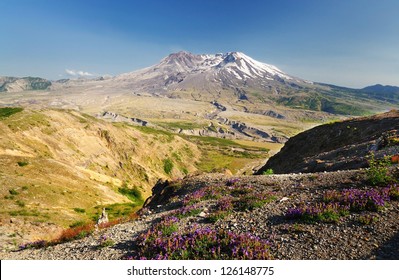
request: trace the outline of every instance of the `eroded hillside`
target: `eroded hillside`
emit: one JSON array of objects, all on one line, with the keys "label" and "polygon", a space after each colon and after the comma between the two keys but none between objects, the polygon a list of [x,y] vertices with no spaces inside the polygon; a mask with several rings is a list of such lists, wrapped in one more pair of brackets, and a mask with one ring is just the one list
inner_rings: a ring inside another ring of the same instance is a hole
[{"label": "eroded hillside", "polygon": [[200,152],[195,145],[177,136],[152,130],[144,131],[126,124],[108,123],[74,111],[54,110],[37,110],[2,108],[0,119],[0,198],[2,206],[0,210],[0,230],[2,242],[10,242],[19,243],[24,240],[33,240],[39,238],[50,238],[58,233],[60,228],[96,219],[102,208],[106,206],[112,218],[135,211],[150,193],[150,187],[154,185],[159,178],[170,178],[181,177],[198,169],[194,166],[200,157]]}]

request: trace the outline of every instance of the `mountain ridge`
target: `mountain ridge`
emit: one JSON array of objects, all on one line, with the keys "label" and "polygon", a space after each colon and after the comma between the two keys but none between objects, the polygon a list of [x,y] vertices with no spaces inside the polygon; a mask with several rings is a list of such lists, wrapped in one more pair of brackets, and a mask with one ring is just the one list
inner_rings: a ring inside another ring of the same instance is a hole
[{"label": "mountain ridge", "polygon": [[313,82],[292,76],[282,71],[275,66],[258,61],[241,52],[232,52],[213,54],[193,54],[186,51],[182,51],[177,53],[173,53],[162,59],[159,63],[149,67],[126,73],[111,78],[112,87],[118,87],[130,90],[137,94],[148,94],[154,96],[164,96],[170,98],[187,99],[210,102],[216,100],[227,100],[232,104],[237,104],[243,101],[250,104],[271,104],[296,109],[322,111],[335,114],[352,115],[361,115],[384,111],[398,105],[395,98],[386,99],[377,94],[369,94],[360,90]]}]

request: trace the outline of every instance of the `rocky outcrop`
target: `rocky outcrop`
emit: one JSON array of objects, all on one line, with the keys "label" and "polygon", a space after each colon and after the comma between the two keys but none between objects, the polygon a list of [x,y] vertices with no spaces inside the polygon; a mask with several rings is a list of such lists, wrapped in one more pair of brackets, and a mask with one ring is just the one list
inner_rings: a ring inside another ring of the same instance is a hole
[{"label": "rocky outcrop", "polygon": [[263,115],[279,119],[285,119],[285,116],[272,110],[266,110],[268,111],[263,111],[262,113]]},{"label": "rocky outcrop", "polygon": [[225,126],[228,125],[230,129],[227,129],[220,126],[216,126],[212,124],[210,126],[198,129],[178,129],[176,132],[180,134],[199,136],[208,136],[221,138],[232,139],[240,139],[256,141],[263,141],[279,143],[284,143],[286,140],[286,138],[281,136],[275,136],[268,133],[257,128],[247,126],[246,124],[241,122],[235,121],[231,121],[227,119],[219,118],[223,121],[218,123]]},{"label": "rocky outcrop", "polygon": [[226,107],[216,101],[212,101],[211,104],[215,106],[215,107],[221,111],[226,111]]},{"label": "rocky outcrop", "polygon": [[[218,117],[215,120],[221,125],[231,127],[227,129],[221,126],[218,126],[212,123],[208,127],[192,129],[178,129],[173,132],[186,135],[203,136],[207,136],[220,138],[254,140],[261,140],[279,143],[285,143],[286,138],[279,136],[272,135],[258,128],[248,126],[244,123],[237,121],[232,121],[226,118]],[[131,118],[112,112],[107,111],[97,116],[99,117],[116,122],[125,122],[136,125],[154,127],[156,126],[145,120],[137,118]],[[219,109],[217,110],[223,111],[227,108],[216,102],[211,103]]]},{"label": "rocky outcrop", "polygon": [[103,208],[101,215],[100,214],[99,218],[97,222],[97,225],[100,225],[105,224],[109,222],[108,215],[106,212],[105,208]]},{"label": "rocky outcrop", "polygon": [[399,138],[399,112],[395,110],[386,113],[369,117],[357,118],[339,122],[322,125],[299,134],[289,139],[281,151],[269,159],[265,166],[256,173],[261,174],[268,169],[273,169],[274,173],[289,173],[330,171],[348,169],[354,169],[368,166],[367,156],[372,152],[378,157],[382,157],[386,154],[394,155],[399,153],[399,148],[397,139]]},{"label": "rocky outcrop", "polygon": [[101,118],[108,119],[117,122],[126,122],[137,125],[144,126],[151,126],[151,124],[147,121],[137,118],[129,118],[118,114],[113,112],[106,111],[100,115]]}]

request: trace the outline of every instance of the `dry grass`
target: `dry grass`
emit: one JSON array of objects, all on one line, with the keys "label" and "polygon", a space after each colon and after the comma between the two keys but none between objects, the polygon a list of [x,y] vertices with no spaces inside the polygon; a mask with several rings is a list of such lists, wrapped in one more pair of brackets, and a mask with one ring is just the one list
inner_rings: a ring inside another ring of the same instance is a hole
[{"label": "dry grass", "polygon": [[[20,235],[24,236],[36,223],[54,223],[61,227],[66,227],[78,220],[90,221],[90,209],[98,205],[110,205],[120,203],[130,203],[129,199],[117,191],[124,182],[128,188],[137,187],[144,199],[150,194],[150,189],[157,179],[184,176],[183,170],[196,171],[195,162],[200,154],[196,146],[178,137],[173,136],[173,141],[166,141],[163,133],[146,133],[126,125],[118,126],[73,111],[57,110],[46,110],[34,111],[26,109],[9,116],[0,122],[0,183],[0,202],[2,206],[0,213],[0,219],[9,221],[12,216],[16,222],[21,221],[22,225],[17,231],[16,237],[10,238],[8,242],[18,241]],[[180,162],[174,162],[175,167],[168,176],[163,169],[163,160],[174,154],[179,154]],[[108,132],[107,139],[100,134],[99,130]],[[15,190],[19,195],[10,195],[9,190]],[[87,211],[75,212],[77,208]]]}]

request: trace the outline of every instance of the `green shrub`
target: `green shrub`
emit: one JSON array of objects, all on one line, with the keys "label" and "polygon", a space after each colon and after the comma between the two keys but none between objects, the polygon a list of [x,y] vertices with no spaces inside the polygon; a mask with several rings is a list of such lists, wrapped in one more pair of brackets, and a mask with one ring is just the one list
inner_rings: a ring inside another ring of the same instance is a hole
[{"label": "green shrub", "polygon": [[17,200],[16,203],[19,207],[25,207],[25,203],[23,201]]},{"label": "green shrub", "polygon": [[99,248],[103,248],[111,246],[113,246],[115,243],[111,238],[106,235],[102,235],[101,237],[100,235]]},{"label": "green shrub", "polygon": [[0,119],[4,119],[10,116],[19,112],[23,111],[23,108],[15,107],[6,107],[4,108],[0,108]]},{"label": "green shrub", "polygon": [[361,224],[368,225],[373,224],[377,222],[378,222],[379,219],[378,216],[369,214],[367,215],[365,215],[359,216],[358,220]]},{"label": "green shrub", "polygon": [[12,216],[29,216],[38,217],[40,215],[38,211],[36,210],[28,210],[25,208],[23,209],[14,211],[10,211],[9,214]]},{"label": "green shrub", "polygon": [[209,215],[207,219],[212,223],[214,223],[227,217],[231,212],[229,211],[225,211],[219,210]]},{"label": "green shrub", "polygon": [[173,161],[168,158],[164,160],[163,159],[163,163],[164,167],[163,167],[166,174],[170,175],[174,166]]},{"label": "green shrub", "polygon": [[261,174],[266,175],[273,175],[274,173],[273,169],[268,169],[262,172],[264,173]]},{"label": "green shrub", "polygon": [[79,208],[73,208],[74,211],[78,213],[85,213],[85,209]]},{"label": "green shrub", "polygon": [[389,166],[391,166],[391,163],[389,157],[384,157],[384,158],[380,160],[376,160],[373,153],[371,156],[369,162],[369,169],[367,170],[367,174],[369,182],[373,185],[382,185],[394,181],[394,179],[390,176],[389,171]]},{"label": "green shrub", "polygon": [[27,165],[30,163],[26,161],[19,161],[17,162],[18,166],[22,167]]},{"label": "green shrub", "polygon": [[125,196],[133,202],[137,203],[138,204],[142,203],[143,201],[142,195],[140,191],[137,187],[132,188],[132,189],[127,187],[125,184],[124,186],[118,189],[119,193],[120,193]]},{"label": "green shrub", "polygon": [[172,217],[168,217],[164,218],[162,222],[161,222],[157,225],[159,229],[163,236],[170,236],[174,233],[178,231],[179,227],[178,223],[179,219],[175,217],[171,216]]},{"label": "green shrub", "polygon": [[11,195],[15,195],[14,196],[19,194],[19,192],[18,192],[14,189],[10,189],[9,192]]}]

